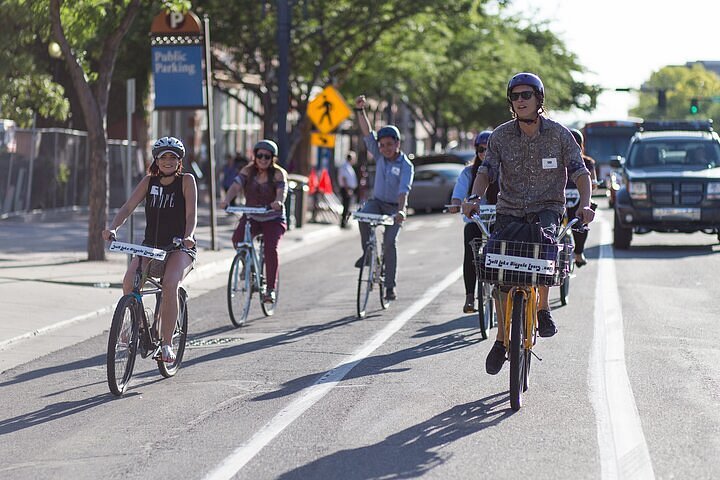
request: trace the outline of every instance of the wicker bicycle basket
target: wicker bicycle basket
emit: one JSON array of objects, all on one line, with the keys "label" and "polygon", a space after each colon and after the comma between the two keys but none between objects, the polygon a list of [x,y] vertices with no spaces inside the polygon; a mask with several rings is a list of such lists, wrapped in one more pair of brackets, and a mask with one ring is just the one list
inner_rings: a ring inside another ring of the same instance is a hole
[{"label": "wicker bicycle basket", "polygon": [[549,244],[521,242],[483,238],[472,239],[471,244],[478,279],[483,282],[507,286],[556,286],[561,285],[570,272],[573,245],[566,243]]}]

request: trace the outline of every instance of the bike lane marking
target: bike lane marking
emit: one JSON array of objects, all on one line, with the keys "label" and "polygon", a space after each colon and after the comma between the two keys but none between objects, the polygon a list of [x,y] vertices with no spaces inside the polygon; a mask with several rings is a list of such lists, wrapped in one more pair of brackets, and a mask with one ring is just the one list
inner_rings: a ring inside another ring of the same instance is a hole
[{"label": "bike lane marking", "polygon": [[379,332],[356,351],[352,356],[324,374],[320,379],[304,390],[302,394],[279,412],[266,424],[255,433],[248,441],[237,448],[214,469],[205,476],[205,480],[231,479],[266,446],[311,407],[338,385],[351,370],[381,346],[404,326],[411,319],[441,293],[460,278],[462,274],[462,267],[449,273],[445,278],[428,290],[417,300],[392,320]]},{"label": "bike lane marking", "polygon": [[599,252],[594,314],[594,330],[588,374],[592,406],[595,412],[602,479],[655,479],[652,464],[626,368],[624,343],[623,320],[612,246],[612,232],[609,222],[601,217],[599,222],[601,237]]}]

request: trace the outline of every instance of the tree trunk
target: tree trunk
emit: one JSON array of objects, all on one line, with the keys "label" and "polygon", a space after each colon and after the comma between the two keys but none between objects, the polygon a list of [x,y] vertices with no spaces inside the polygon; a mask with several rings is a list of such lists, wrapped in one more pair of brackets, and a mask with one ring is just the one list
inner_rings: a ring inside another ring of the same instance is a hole
[{"label": "tree trunk", "polygon": [[108,213],[109,195],[108,183],[109,179],[108,158],[108,147],[105,129],[89,125],[88,134],[88,142],[90,169],[89,207],[88,240],[87,244],[88,260],[105,260],[105,244],[100,233],[106,226]]}]

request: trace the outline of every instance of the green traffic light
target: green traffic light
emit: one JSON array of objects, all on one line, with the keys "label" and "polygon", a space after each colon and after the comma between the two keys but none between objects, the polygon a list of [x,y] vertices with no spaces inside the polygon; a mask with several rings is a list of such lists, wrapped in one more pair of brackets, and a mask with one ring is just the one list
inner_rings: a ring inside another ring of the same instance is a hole
[{"label": "green traffic light", "polygon": [[690,111],[690,114],[695,115],[699,113],[699,109],[698,100],[696,99],[691,99],[691,103],[689,111]]}]

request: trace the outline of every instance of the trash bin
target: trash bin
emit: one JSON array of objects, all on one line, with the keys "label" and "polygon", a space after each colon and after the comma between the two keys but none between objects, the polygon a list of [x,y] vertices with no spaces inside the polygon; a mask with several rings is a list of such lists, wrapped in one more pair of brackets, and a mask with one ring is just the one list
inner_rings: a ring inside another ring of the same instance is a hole
[{"label": "trash bin", "polygon": [[307,212],[308,181],[308,177],[296,174],[288,174],[288,194],[285,205],[288,218],[288,229],[295,228],[302,228]]}]

